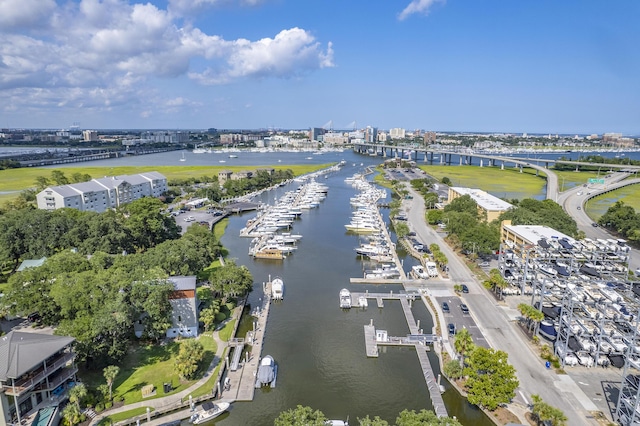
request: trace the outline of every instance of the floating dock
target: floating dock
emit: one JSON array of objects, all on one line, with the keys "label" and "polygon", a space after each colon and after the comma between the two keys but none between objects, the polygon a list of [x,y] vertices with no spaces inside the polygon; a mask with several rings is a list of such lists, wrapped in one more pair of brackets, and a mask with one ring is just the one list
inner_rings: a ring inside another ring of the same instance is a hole
[{"label": "floating dock", "polygon": [[416,298],[420,298],[419,294],[409,293],[350,293],[355,300],[361,297],[375,298],[379,308],[383,307],[383,299],[399,300],[410,332],[406,337],[398,337],[388,336],[384,330],[376,330],[371,319],[370,324],[364,326],[365,345],[367,357],[377,358],[379,354],[378,345],[397,346],[411,346],[415,348],[423,375],[428,388],[434,411],[438,417],[449,416],[441,394],[440,387],[436,381],[427,353],[431,349],[427,345],[439,340],[439,336],[428,334],[423,334],[419,328],[419,322],[416,322],[411,309],[411,304]]}]

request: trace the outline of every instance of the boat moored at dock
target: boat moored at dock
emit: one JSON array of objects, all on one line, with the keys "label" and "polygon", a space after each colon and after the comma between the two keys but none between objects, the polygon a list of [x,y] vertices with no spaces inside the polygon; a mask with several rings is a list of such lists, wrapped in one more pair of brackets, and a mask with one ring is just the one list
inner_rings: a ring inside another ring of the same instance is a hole
[{"label": "boat moored at dock", "polygon": [[267,355],[260,360],[260,365],[257,372],[256,376],[256,380],[255,387],[259,388],[263,386],[269,386],[274,389],[276,385],[277,373],[277,366],[272,356]]},{"label": "boat moored at dock", "polygon": [[191,417],[189,421],[193,424],[201,424],[211,420],[217,417],[228,409],[230,405],[228,402],[222,402],[215,404],[210,401],[206,401],[208,402],[203,403],[200,410],[197,410]]},{"label": "boat moored at dock", "polygon": [[345,309],[350,309],[352,305],[352,303],[351,294],[349,290],[345,288],[344,288],[340,291],[339,296],[340,304],[340,308]]}]

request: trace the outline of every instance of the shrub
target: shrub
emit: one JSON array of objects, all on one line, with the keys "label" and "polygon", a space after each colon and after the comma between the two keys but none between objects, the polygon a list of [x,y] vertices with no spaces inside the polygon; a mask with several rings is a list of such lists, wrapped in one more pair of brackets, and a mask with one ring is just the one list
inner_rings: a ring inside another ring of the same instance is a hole
[{"label": "shrub", "polygon": [[107,401],[106,403],[105,401],[105,409],[109,409],[112,408],[113,404],[111,401]]},{"label": "shrub", "polygon": [[102,403],[97,403],[94,410],[96,413],[100,413],[100,412],[104,411],[104,404]]},{"label": "shrub", "polygon": [[463,370],[460,364],[457,360],[449,360],[443,367],[443,373],[448,377],[455,379],[462,377],[462,372]]},{"label": "shrub", "polygon": [[227,317],[225,313],[221,312],[220,312],[216,314],[215,317],[216,322],[220,322],[224,321]]}]

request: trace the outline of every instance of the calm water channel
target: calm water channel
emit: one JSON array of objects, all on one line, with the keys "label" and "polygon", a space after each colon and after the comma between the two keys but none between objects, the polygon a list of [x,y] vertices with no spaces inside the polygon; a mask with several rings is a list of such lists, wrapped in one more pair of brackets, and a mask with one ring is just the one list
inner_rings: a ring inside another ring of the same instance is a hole
[{"label": "calm water channel", "polygon": [[[354,425],[357,417],[378,416],[393,423],[398,413],[404,409],[430,409],[432,405],[414,349],[386,348],[377,359],[368,359],[365,354],[363,326],[373,319],[376,328],[385,329],[392,335],[405,335],[408,330],[399,302],[386,301],[383,310],[371,305],[366,311],[355,309],[344,311],[338,308],[338,293],[344,286],[353,291],[399,291],[399,286],[386,287],[351,285],[348,278],[362,276],[363,264],[356,258],[354,249],[358,244],[358,237],[346,234],[343,224],[347,224],[351,213],[349,198],[355,195],[356,190],[344,182],[344,178],[363,170],[365,165],[381,163],[382,158],[361,156],[348,151],[313,156],[308,153],[239,153],[238,158],[231,159],[225,154],[187,154],[187,165],[205,165],[220,166],[223,159],[227,165],[263,165],[337,162],[344,159],[349,163],[341,170],[320,181],[329,185],[328,196],[317,209],[306,211],[294,225],[293,232],[304,236],[294,254],[283,261],[252,260],[247,254],[250,240],[238,238],[239,231],[254,214],[232,217],[221,243],[230,250],[230,257],[249,268],[257,285],[249,300],[255,306],[261,296],[261,283],[270,277],[281,276],[285,284],[285,300],[271,307],[262,355],[271,354],[279,365],[277,388],[257,391],[253,402],[232,404],[231,412],[217,419],[216,425],[271,425],[279,413],[300,404],[322,410],[329,418],[344,419],[348,416]],[[443,396],[450,416],[455,415],[464,425],[492,425],[483,413],[468,404],[443,380],[446,390]],[[72,166],[179,165],[180,154],[175,152],[79,164]],[[432,321],[426,307],[418,302],[412,310],[426,332],[431,329]],[[297,184],[265,194],[263,200],[271,203],[286,190],[295,188]],[[437,358],[430,354],[435,374],[439,374]],[[405,271],[416,263],[413,259],[405,258]]]},{"label": "calm water channel", "polygon": [[[385,302],[385,308],[370,307],[365,311],[354,309],[345,312],[338,308],[338,292],[345,287],[357,292],[368,288],[372,291],[399,291],[399,286],[380,287],[349,285],[349,277],[362,277],[363,263],[356,258],[354,249],[358,244],[358,237],[346,234],[344,227],[351,214],[349,199],[357,192],[343,179],[364,168],[359,164],[375,163],[379,160],[342,153],[351,162],[341,171],[321,180],[330,187],[327,198],[318,208],[304,213],[301,220],[295,222],[293,231],[304,236],[294,254],[283,261],[252,260],[247,254],[250,239],[238,239],[238,232],[253,215],[233,216],[222,242],[238,262],[249,267],[257,283],[268,280],[269,276],[281,276],[285,284],[285,301],[272,305],[262,355],[271,354],[279,364],[277,388],[258,391],[252,403],[234,403],[231,413],[216,423],[227,425],[270,425],[280,412],[300,404],[320,409],[330,418],[343,419],[377,415],[392,422],[402,409],[431,409],[428,392],[414,349],[389,348],[376,359],[366,359],[363,326],[372,319],[377,328],[386,329],[392,335],[406,335],[408,330],[399,302]],[[470,406],[451,389],[445,393],[448,411],[466,424],[491,424],[482,413]],[[428,310],[421,302],[413,308],[424,329],[430,330],[432,323]],[[255,306],[262,294],[258,284],[249,298]],[[264,198],[271,202],[289,188],[280,188]],[[412,259],[405,259],[405,269],[414,264]]]}]

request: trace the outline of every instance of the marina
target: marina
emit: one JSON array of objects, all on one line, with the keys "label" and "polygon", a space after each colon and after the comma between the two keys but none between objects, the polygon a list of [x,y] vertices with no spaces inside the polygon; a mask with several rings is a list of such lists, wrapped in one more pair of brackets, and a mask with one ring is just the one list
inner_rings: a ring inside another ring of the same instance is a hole
[{"label": "marina", "polygon": [[441,395],[442,390],[440,385],[436,381],[431,364],[426,354],[429,349],[428,345],[439,341],[439,336],[431,334],[423,334],[420,328],[420,322],[415,320],[411,307],[417,295],[412,293],[366,293],[351,293],[352,298],[374,298],[379,308],[384,306],[383,300],[399,300],[410,332],[407,336],[401,337],[389,336],[386,330],[375,329],[372,319],[368,325],[364,325],[365,348],[367,357],[375,358],[379,356],[378,346],[410,346],[415,348],[425,381],[429,390],[432,405],[436,414],[440,417],[449,415]]}]

